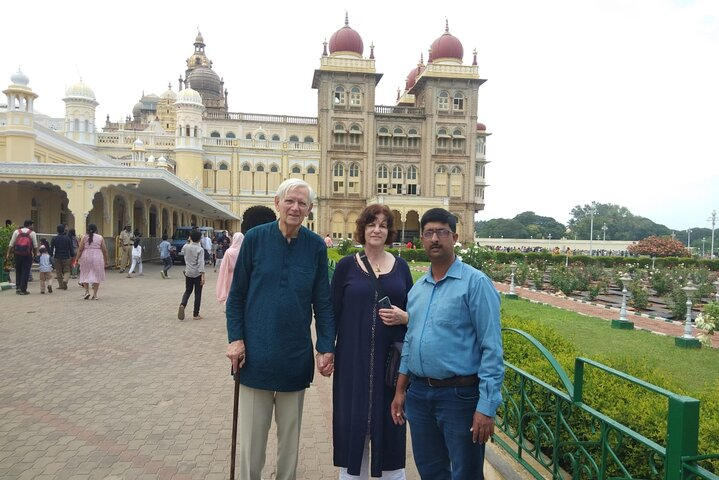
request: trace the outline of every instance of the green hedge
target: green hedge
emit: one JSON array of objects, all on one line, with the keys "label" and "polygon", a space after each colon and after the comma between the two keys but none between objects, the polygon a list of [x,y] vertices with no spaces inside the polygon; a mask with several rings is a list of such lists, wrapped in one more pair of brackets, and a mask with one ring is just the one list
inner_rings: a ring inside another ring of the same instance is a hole
[{"label": "green hedge", "polygon": [[[662,445],[666,444],[667,399],[589,366],[585,371],[584,402],[597,410]],[[662,374],[650,368],[640,360],[630,357],[616,358],[594,358],[596,361],[676,393],[696,398],[701,401],[700,414],[699,454],[719,453],[719,384],[703,393],[689,393]],[[537,338],[555,357],[569,376],[573,379],[574,361],[580,354],[574,346],[563,338],[552,328],[534,321],[520,320],[502,314],[502,326],[520,329]],[[504,338],[505,360],[562,390],[562,386],[555,372],[541,354],[520,337],[512,333],[505,333]],[[629,441],[621,452],[622,460],[631,472],[641,478],[650,478],[654,475],[647,468],[646,451]],[[571,422],[575,431],[587,438],[596,439],[595,425],[586,419],[573,416]],[[715,460],[701,465],[715,472],[719,471],[719,461]]]}]

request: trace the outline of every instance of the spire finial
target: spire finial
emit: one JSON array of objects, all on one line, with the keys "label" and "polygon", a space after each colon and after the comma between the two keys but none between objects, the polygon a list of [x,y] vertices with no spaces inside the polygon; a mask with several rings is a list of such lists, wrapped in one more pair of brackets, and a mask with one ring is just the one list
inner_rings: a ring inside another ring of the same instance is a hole
[{"label": "spire finial", "polygon": [[348,26],[348,11],[346,11],[345,14],[345,26]]},{"label": "spire finial", "polygon": [[420,58],[418,66],[423,66],[424,64],[423,56],[423,52],[421,52],[420,57]]},{"label": "spire finial", "polygon": [[369,58],[372,59],[374,59],[374,46],[373,41],[370,45],[370,54]]},{"label": "spire finial", "polygon": [[326,37],[323,43],[323,52],[322,56],[325,57],[328,55],[327,51],[327,47],[328,43],[326,39]]},{"label": "spire finial", "polygon": [[449,33],[448,18],[446,18],[445,21],[446,22],[445,33]]},{"label": "spire finial", "polygon": [[477,66],[477,50],[475,47],[473,50],[473,61],[472,65],[475,66]]},{"label": "spire finial", "polygon": [[400,96],[400,88],[398,85],[397,92],[397,101],[399,101],[401,97]]}]

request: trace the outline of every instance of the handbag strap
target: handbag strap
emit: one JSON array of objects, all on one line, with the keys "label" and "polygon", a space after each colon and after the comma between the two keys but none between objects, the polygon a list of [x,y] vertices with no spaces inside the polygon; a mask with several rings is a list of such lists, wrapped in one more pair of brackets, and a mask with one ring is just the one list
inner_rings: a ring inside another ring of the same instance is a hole
[{"label": "handbag strap", "polygon": [[370,278],[375,288],[377,294],[377,298],[381,298],[385,296],[384,295],[378,280],[364,251],[360,252],[360,258],[367,270]]}]

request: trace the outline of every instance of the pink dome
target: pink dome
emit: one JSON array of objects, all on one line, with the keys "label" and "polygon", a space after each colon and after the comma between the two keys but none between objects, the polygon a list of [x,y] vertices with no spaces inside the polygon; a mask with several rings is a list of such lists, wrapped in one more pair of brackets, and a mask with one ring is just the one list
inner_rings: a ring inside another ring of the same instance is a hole
[{"label": "pink dome", "polygon": [[431,61],[435,61],[438,59],[449,58],[458,60],[461,62],[463,58],[463,47],[459,39],[458,39],[449,33],[448,23],[447,22],[445,33],[431,44]]},{"label": "pink dome", "polygon": [[345,22],[345,26],[334,33],[330,39],[329,46],[330,54],[338,52],[351,52],[359,54],[361,56],[363,53],[363,41],[359,34],[348,25],[348,17],[346,14]]},{"label": "pink dome", "polygon": [[487,130],[486,126],[482,123],[477,123],[477,130],[480,131],[485,131]]},{"label": "pink dome", "polygon": [[424,71],[424,65],[419,65],[410,71],[407,77],[406,82],[406,90],[409,90],[415,85],[417,77]]}]

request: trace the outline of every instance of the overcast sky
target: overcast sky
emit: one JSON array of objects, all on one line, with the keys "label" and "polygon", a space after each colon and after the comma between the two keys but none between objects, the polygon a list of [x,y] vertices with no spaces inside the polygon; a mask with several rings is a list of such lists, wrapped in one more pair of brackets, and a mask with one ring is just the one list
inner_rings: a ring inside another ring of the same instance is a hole
[{"label": "overcast sky", "polygon": [[377,89],[377,104],[392,104],[407,75],[449,22],[450,32],[464,43],[464,64],[472,63],[472,50],[477,47],[480,76],[489,80],[479,88],[479,119],[489,130],[486,208],[476,219],[508,218],[527,210],[566,222],[574,205],[596,202],[617,204],[676,230],[708,226],[711,209],[719,209],[719,31],[719,1],[713,0],[494,0],[439,2],[436,8],[419,3],[366,0],[361,2],[315,1],[229,2],[215,1],[137,1],[113,2],[78,0],[62,1],[24,1],[23,11],[3,18],[0,37],[5,50],[0,66],[0,86],[5,86],[19,65],[30,78],[30,86],[39,96],[35,110],[53,116],[64,116],[64,89],[81,78],[94,90],[98,100],[96,123],[101,128],[108,113],[113,121],[128,115],[143,92],[161,94],[170,82],[177,92],[177,78],[183,73],[199,26],[215,70],[225,81],[231,111],[316,116],[317,96],[310,83],[322,52],[322,42],[342,26],[348,9],[350,25],[363,37],[366,57],[374,42],[377,71],[384,75]]}]

